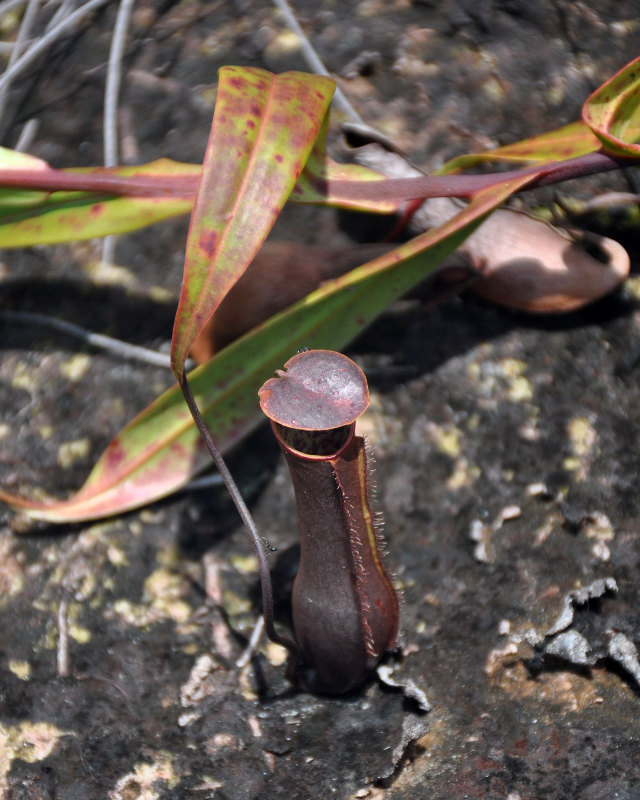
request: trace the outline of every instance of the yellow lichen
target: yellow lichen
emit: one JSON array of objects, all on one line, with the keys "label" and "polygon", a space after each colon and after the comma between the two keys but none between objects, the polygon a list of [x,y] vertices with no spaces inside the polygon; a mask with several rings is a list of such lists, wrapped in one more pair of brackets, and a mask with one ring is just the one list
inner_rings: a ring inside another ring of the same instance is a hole
[{"label": "yellow lichen", "polygon": [[[471,380],[478,385],[478,390],[483,396],[496,398],[501,395],[506,395],[506,399],[515,402],[531,401],[533,397],[533,387],[525,375],[527,364],[521,360],[509,357],[493,361],[487,359],[470,364],[467,370]],[[479,357],[483,355],[480,348]]]},{"label": "yellow lichen", "polygon": [[107,551],[107,557],[112,566],[119,567],[127,566],[129,562],[125,550],[113,544],[108,546]]},{"label": "yellow lichen", "polygon": [[598,436],[590,420],[585,417],[573,417],[567,425],[567,433],[571,446],[572,456],[565,458],[562,463],[564,470],[574,472],[576,480],[584,480],[586,476],[596,448]]},{"label": "yellow lichen", "polygon": [[34,370],[30,369],[25,363],[18,363],[13,374],[11,384],[14,389],[22,389],[30,393],[36,390],[37,386],[37,382],[34,374]]},{"label": "yellow lichen", "polygon": [[252,609],[252,604],[249,598],[243,596],[242,597],[229,590],[223,592],[223,605],[228,615],[232,617],[247,613]]},{"label": "yellow lichen", "polygon": [[596,539],[604,542],[611,541],[615,538],[615,531],[607,515],[602,512],[594,512],[582,527],[582,533],[588,538]]},{"label": "yellow lichen", "polygon": [[571,444],[574,455],[579,458],[586,456],[592,451],[597,441],[597,434],[590,420],[585,417],[574,417],[568,422],[567,431]]},{"label": "yellow lichen", "polygon": [[151,763],[146,762],[135,764],[132,772],[120,778],[113,791],[109,793],[110,800],[156,800],[161,796],[161,790],[166,788],[173,789],[179,781],[174,769],[170,754],[165,752],[159,752]]},{"label": "yellow lichen", "polygon": [[512,358],[503,358],[498,362],[500,371],[504,379],[507,383],[507,398],[515,403],[532,399],[533,395],[531,384],[524,375],[527,368],[527,364],[520,360]]},{"label": "yellow lichen", "polygon": [[113,605],[113,610],[126,624],[136,627],[145,627],[158,621],[158,615],[147,606],[135,603],[125,598],[120,598],[115,601]]},{"label": "yellow lichen", "polygon": [[253,574],[257,572],[258,568],[256,556],[251,555],[232,555],[230,561],[235,570],[243,574]]},{"label": "yellow lichen", "polygon": [[64,377],[71,381],[79,381],[86,373],[90,367],[92,359],[88,354],[76,354],[69,360],[59,364],[59,370]]},{"label": "yellow lichen", "polygon": [[248,665],[240,669],[238,677],[238,686],[241,696],[248,702],[255,702],[258,698],[254,686],[254,680],[252,667]]},{"label": "yellow lichen", "polygon": [[287,649],[278,644],[273,642],[268,642],[265,648],[265,653],[268,660],[273,666],[281,666],[286,663],[288,656]]},{"label": "yellow lichen", "polygon": [[[631,294],[637,299],[640,299],[640,276],[629,276],[625,282],[625,290]],[[636,328],[638,325],[638,319],[637,314],[633,321],[636,323]]]},{"label": "yellow lichen", "polygon": [[64,469],[70,468],[76,461],[84,459],[89,455],[91,444],[89,439],[85,437],[80,439],[62,443],[58,449],[57,461],[60,467]]},{"label": "yellow lichen", "polygon": [[462,457],[456,460],[453,471],[447,480],[446,485],[448,489],[452,491],[471,486],[481,474],[481,469],[476,465],[470,465],[466,458]]},{"label": "yellow lichen", "polygon": [[190,604],[183,599],[184,595],[189,591],[188,583],[184,577],[164,567],[160,567],[147,577],[144,587],[142,603],[136,604],[127,599],[123,598],[116,600],[112,609],[128,624],[138,627],[145,627],[170,618],[176,623],[183,623],[192,617],[193,610]]},{"label": "yellow lichen", "polygon": [[145,579],[143,599],[150,601],[153,609],[160,612],[164,617],[172,619],[176,622],[185,622],[192,614],[192,607],[182,599],[188,590],[188,585],[184,577],[161,566]]},{"label": "yellow lichen", "polygon": [[31,676],[31,664],[27,661],[10,659],[8,663],[9,670],[21,680],[28,681]]},{"label": "yellow lichen", "polygon": [[77,624],[73,624],[69,626],[69,634],[74,640],[80,644],[87,644],[91,639],[91,631],[84,627]]},{"label": "yellow lichen", "polygon": [[[149,293],[150,299],[157,303],[165,303],[174,302],[175,298],[173,293],[165,287],[155,285],[150,288]],[[215,103],[215,95],[212,99],[211,108]]]},{"label": "yellow lichen", "polygon": [[519,376],[512,380],[508,389],[507,394],[508,399],[514,402],[530,401],[533,397],[533,390],[530,382],[525,376]]},{"label": "yellow lichen", "polygon": [[7,789],[6,778],[11,768],[12,761],[17,758],[28,763],[33,763],[46,759],[51,753],[61,737],[68,733],[49,723],[25,721],[16,725],[7,725],[0,723],[0,793]]},{"label": "yellow lichen", "polygon": [[501,102],[505,96],[505,91],[500,81],[495,76],[491,76],[483,81],[481,88],[484,93],[492,102],[497,103]]}]

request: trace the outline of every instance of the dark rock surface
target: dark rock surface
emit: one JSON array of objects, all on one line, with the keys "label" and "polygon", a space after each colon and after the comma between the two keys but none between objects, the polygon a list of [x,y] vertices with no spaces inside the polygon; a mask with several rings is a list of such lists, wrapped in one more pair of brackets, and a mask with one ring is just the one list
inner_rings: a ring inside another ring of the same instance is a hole
[{"label": "dark rock surface", "polygon": [[[368,374],[374,402],[364,422],[376,458],[377,508],[384,512],[389,561],[401,590],[405,657],[397,672],[426,690],[434,709],[426,715],[377,681],[347,698],[325,699],[293,692],[284,677],[281,650],[263,644],[248,666],[236,667],[258,615],[257,576],[249,544],[222,490],[184,494],[119,519],[57,528],[29,522],[2,507],[0,519],[0,796],[8,798],[155,798],[447,800],[633,799],[640,796],[640,688],[633,673],[610,655],[612,637],[622,633],[631,648],[640,646],[638,494],[640,315],[634,277],[623,291],[584,311],[561,318],[527,318],[462,295],[434,309],[404,300],[381,319],[349,349]],[[512,141],[573,121],[590,91],[637,54],[637,2],[422,2],[365,0],[358,2],[295,4],[301,22],[361,113],[429,169],[458,154]],[[0,481],[13,492],[41,489],[60,497],[80,486],[97,455],[121,427],[172,382],[166,372],[96,352],[63,335],[0,320]],[[123,156],[132,163],[162,157],[201,160],[212,116],[217,67],[234,62],[273,69],[306,68],[278,14],[266,2],[198,2],[140,4],[135,13],[122,96]],[[88,266],[98,253],[89,244],[4,253],[0,267],[0,307],[50,314],[138,344],[159,348],[168,342],[181,275],[186,223],[180,219],[119,240],[116,271]],[[13,146],[21,123],[35,115],[42,123],[32,151],[57,166],[100,163],[102,90],[115,7],[110,5],[12,91],[3,144]],[[291,487],[268,431],[261,430],[230,459],[265,537],[277,548],[275,568],[285,587],[295,558],[295,515]],[[577,607],[570,628],[588,643],[590,663],[571,663],[571,648],[549,653],[540,643],[557,618],[568,593],[599,578],[613,578],[618,588]],[[293,209],[277,227],[280,238],[344,242],[333,212]],[[638,174],[605,176],[558,187],[561,193],[586,198],[606,189],[632,190]],[[552,188],[526,196],[531,205],[551,202]],[[67,665],[60,641],[60,617],[69,636]],[[599,220],[615,239],[623,223]]]}]

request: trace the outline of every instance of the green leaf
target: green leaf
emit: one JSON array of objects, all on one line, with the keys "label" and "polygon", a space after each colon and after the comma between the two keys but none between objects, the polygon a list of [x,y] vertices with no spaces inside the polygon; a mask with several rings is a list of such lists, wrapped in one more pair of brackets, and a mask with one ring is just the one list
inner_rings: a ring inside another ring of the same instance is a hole
[{"label": "green leaf", "polygon": [[[106,169],[102,167],[64,170],[55,170],[39,159],[17,160],[6,150],[0,153],[0,184],[9,169],[13,177],[22,174],[44,185],[59,186],[61,182],[73,186],[74,181],[94,181],[95,191],[47,191],[11,188],[0,189],[0,247],[8,248],[75,241],[131,231],[170,217],[187,213],[192,207],[196,181],[202,171],[200,166],[161,159],[141,166]],[[124,188],[129,181],[131,194],[118,195],[107,191],[114,181]]]},{"label": "green leaf", "polygon": [[564,160],[584,155],[599,149],[600,143],[585,123],[575,122],[561,128],[490,151],[482,153],[461,155],[447,162],[432,174],[439,175],[454,174],[481,163],[503,162],[508,163],[541,163]]},{"label": "green leaf", "polygon": [[[196,401],[222,452],[227,451],[263,420],[257,401],[257,388],[300,347],[342,349],[396,299],[434,271],[438,264],[464,240],[496,206],[532,179],[531,175],[480,191],[472,202],[440,228],[431,230],[319,289],[223,350],[207,364],[190,373],[189,379]],[[103,452],[82,489],[68,500],[48,502],[33,501],[0,491],[0,499],[38,518],[56,522],[79,521],[120,513],[150,503],[178,489],[210,462],[178,387],[174,386],[125,427]]]},{"label": "green leaf", "polygon": [[611,155],[637,158],[640,154],[640,56],[623,68],[591,95],[584,104],[582,112],[583,120],[592,130],[601,142],[604,150]]},{"label": "green leaf", "polygon": [[224,67],[220,72],[215,112],[187,242],[182,290],[174,327],[171,356],[174,373],[181,378],[188,353],[198,334],[223,297],[244,271],[265,239],[296,183],[318,135],[336,85],[329,78],[294,72],[275,75],[258,68]]}]

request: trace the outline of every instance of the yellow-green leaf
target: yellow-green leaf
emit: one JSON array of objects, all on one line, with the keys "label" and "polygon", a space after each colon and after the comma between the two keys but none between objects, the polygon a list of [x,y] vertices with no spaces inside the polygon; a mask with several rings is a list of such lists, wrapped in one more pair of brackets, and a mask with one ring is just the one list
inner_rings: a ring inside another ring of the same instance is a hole
[{"label": "yellow-green leaf", "polygon": [[[201,171],[200,165],[187,164],[161,159],[141,166],[108,168],[101,167],[60,170],[53,169],[37,158],[16,159],[13,151],[4,150],[0,155],[0,185],[4,175],[20,176],[42,186],[69,186],[70,190],[43,191],[39,189],[0,188],[0,247],[10,248],[75,241],[132,231],[170,217],[188,213],[192,206],[196,183]],[[72,191],[75,183],[93,186],[92,191]],[[128,186],[129,193],[114,193],[119,187],[123,190]]]},{"label": "yellow-green leaf", "polygon": [[627,65],[606,82],[590,96],[584,105],[582,113],[583,120],[591,129],[601,142],[604,150],[611,155],[636,158],[640,156],[640,56]]},{"label": "yellow-green leaf", "polygon": [[575,122],[555,130],[483,153],[461,155],[448,161],[438,170],[433,173],[437,175],[454,174],[481,163],[545,163],[573,158],[598,150],[601,143],[584,122]]},{"label": "yellow-green leaf", "polygon": [[266,237],[297,181],[318,135],[335,87],[332,79],[296,72],[275,75],[258,68],[224,67],[220,72],[215,112],[187,242],[182,290],[174,327],[171,356],[175,375],[181,377],[187,355],[198,334],[223,297],[246,268]]}]

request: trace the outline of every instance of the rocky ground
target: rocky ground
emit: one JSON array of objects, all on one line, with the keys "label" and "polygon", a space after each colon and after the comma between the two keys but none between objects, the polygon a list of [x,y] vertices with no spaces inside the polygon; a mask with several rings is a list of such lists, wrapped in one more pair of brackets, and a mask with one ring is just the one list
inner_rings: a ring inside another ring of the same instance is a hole
[{"label": "rocky ground", "polygon": [[[640,795],[640,668],[633,661],[640,639],[638,568],[639,300],[634,276],[623,290],[588,309],[560,318],[516,315],[463,295],[432,309],[404,300],[374,325],[348,350],[369,375],[373,403],[364,423],[376,457],[377,508],[384,513],[389,565],[402,592],[403,657],[397,673],[425,690],[434,708],[428,713],[376,681],[347,698],[326,699],[294,692],[285,680],[281,649],[263,643],[247,666],[236,667],[259,612],[257,573],[247,539],[222,489],[185,493],[124,517],[71,526],[34,524],[3,507],[0,513],[0,792],[6,799],[152,798],[450,800],[536,800],[540,798],[631,799]],[[454,155],[512,141],[573,121],[590,91],[637,54],[637,3],[493,0],[323,2],[294,4],[300,22],[364,119],[390,136],[427,170]],[[0,320],[0,479],[7,490],[65,495],[80,487],[93,462],[120,427],[172,382],[167,371],[97,352],[62,334]],[[214,105],[217,68],[233,62],[279,70],[305,67],[294,38],[267,2],[169,2],[136,6],[121,98],[122,160],[132,164],[162,157],[201,161]],[[4,253],[0,267],[0,308],[45,313],[148,347],[167,348],[180,282],[187,222],[178,219],[119,240],[115,268],[96,267],[97,246],[47,247]],[[26,119],[41,121],[31,152],[58,166],[100,164],[102,97],[115,5],[108,5],[11,90],[3,124],[4,146],[13,146]],[[283,595],[295,566],[295,513],[289,480],[268,430],[264,429],[235,451],[230,462],[271,546]],[[314,242],[346,242],[333,211],[296,210],[277,225],[278,237]],[[637,191],[637,172],[590,179],[527,195],[527,205],[551,205],[556,192],[583,200],[607,190]],[[638,267],[637,230],[620,215],[590,221],[631,247],[632,269]]]}]

